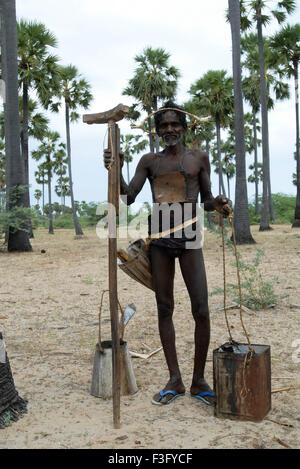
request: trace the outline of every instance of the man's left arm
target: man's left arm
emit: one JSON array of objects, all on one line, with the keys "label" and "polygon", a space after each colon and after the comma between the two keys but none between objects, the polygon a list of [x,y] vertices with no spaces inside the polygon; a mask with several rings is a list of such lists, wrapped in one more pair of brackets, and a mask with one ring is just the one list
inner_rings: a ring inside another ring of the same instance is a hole
[{"label": "man's left arm", "polygon": [[201,153],[201,167],[199,177],[201,201],[204,205],[204,211],[212,211],[216,210],[227,218],[230,213],[231,209],[231,201],[223,195],[220,195],[214,198],[211,191],[210,170],[209,156],[205,153]]}]

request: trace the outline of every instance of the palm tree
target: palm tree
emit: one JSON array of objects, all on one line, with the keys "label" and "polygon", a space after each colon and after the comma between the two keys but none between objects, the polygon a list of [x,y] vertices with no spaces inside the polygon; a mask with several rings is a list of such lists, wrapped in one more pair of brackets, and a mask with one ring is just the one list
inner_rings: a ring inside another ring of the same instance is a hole
[{"label": "palm tree", "polygon": [[[138,65],[135,71],[135,75],[129,80],[129,84],[123,91],[123,95],[131,96],[138,102],[133,105],[133,110],[136,111],[134,115],[136,120],[139,116],[136,108],[141,107],[148,115],[157,110],[158,106],[158,102],[168,99],[173,99],[175,95],[177,87],[177,82],[180,75],[179,70],[175,67],[169,65],[170,54],[161,48],[154,49],[150,47],[143,49],[143,53],[135,57],[135,61]],[[149,135],[150,145],[150,151],[154,152],[154,147],[152,135]],[[157,137],[155,141],[156,151],[159,151],[159,142]],[[152,127],[151,119],[148,119],[148,130],[151,131]]]},{"label": "palm tree", "polygon": [[[7,202],[7,210],[12,210],[16,207],[22,207],[26,206],[26,198],[24,192],[21,188],[26,184],[24,165],[20,151],[20,127],[19,114],[18,91],[18,72],[17,49],[17,30],[15,0],[3,0],[0,5],[1,9],[1,36],[2,42],[1,46],[2,58],[2,76],[6,85],[6,101],[4,106],[5,118],[4,122],[5,136],[6,170]],[[24,226],[19,229],[9,229],[8,238],[8,251],[32,251],[28,233],[25,228],[26,221]]]},{"label": "palm tree", "polygon": [[226,194],[225,188],[223,180],[221,158],[221,127],[224,127],[228,125],[230,115],[233,111],[233,85],[232,78],[227,76],[227,72],[224,70],[210,70],[201,78],[194,83],[190,88],[189,92],[193,97],[194,105],[198,110],[198,114],[208,114],[214,117],[216,129],[218,154],[219,170],[219,193]]},{"label": "palm tree", "polygon": [[268,119],[267,96],[267,89],[265,73],[264,43],[263,36],[263,26],[270,22],[272,17],[276,18],[279,24],[285,21],[286,17],[286,14],[290,14],[296,9],[296,2],[293,0],[282,0],[277,2],[272,2],[271,8],[271,16],[266,14],[266,10],[269,4],[268,0],[251,0],[249,3],[250,10],[248,13],[248,18],[252,13],[252,18],[256,24],[259,55],[260,94],[261,108],[262,138],[263,160],[263,185],[262,210],[260,226],[260,231],[272,229],[269,224],[269,203],[268,199],[269,189],[268,183],[270,179],[269,162],[269,140]]},{"label": "palm tree", "polygon": [[270,39],[270,46],[277,57],[278,62],[283,65],[283,73],[289,77],[293,76],[295,85],[295,103],[296,125],[296,170],[297,192],[295,214],[294,222],[293,222],[292,227],[300,227],[300,170],[299,131],[299,102],[298,79],[298,69],[300,58],[300,24],[298,23],[292,26],[288,24]]},{"label": "palm tree", "polygon": [[235,141],[236,169],[235,204],[235,216],[234,221],[236,240],[238,244],[246,244],[255,243],[250,231],[250,224],[248,204],[245,149],[244,120],[242,86],[240,57],[241,53],[240,38],[240,4],[239,0],[229,0],[229,13],[232,41],[233,84],[234,86],[234,119]]},{"label": "palm tree", "polygon": [[59,183],[55,188],[55,191],[57,195],[61,197],[61,205],[63,205],[63,192],[64,194],[63,185],[63,176],[65,176],[67,172],[68,159],[66,156],[66,146],[65,144],[61,144],[59,151],[58,150],[54,156],[53,164],[53,168],[54,172],[58,177]]},{"label": "palm tree", "polygon": [[[250,73],[243,81],[243,88],[245,99],[249,101],[252,107],[253,112],[258,112],[260,108],[260,84],[259,61],[259,54],[256,34],[252,33],[244,36],[241,41],[242,45],[242,52],[244,56],[243,67]],[[283,100],[289,98],[289,84],[282,81],[282,73],[278,65],[278,61],[270,47],[270,41],[268,38],[264,38],[264,48],[265,70],[267,97],[267,107],[268,111],[274,108],[275,101],[271,96],[271,92],[276,95],[276,100]],[[275,220],[275,215],[272,197],[271,184],[271,179],[269,176],[268,183],[268,199],[270,218],[273,223]],[[269,168],[268,172],[270,176],[270,158],[269,161]]]},{"label": "palm tree", "polygon": [[[90,89],[90,85],[79,73],[77,68],[72,65],[59,67],[60,77],[60,89],[59,98],[64,102],[65,110],[66,136],[66,140],[68,160],[68,169],[69,175],[71,201],[75,232],[78,237],[84,234],[78,220],[75,206],[74,197],[72,173],[71,156],[70,120],[72,122],[78,121],[80,116],[76,111],[78,107],[85,109],[87,109],[93,98]],[[61,102],[59,103],[55,103],[50,106],[53,111],[58,111]]]},{"label": "palm tree", "polygon": [[45,160],[43,163],[43,169],[47,169],[48,189],[49,218],[49,234],[54,234],[53,225],[52,200],[52,179],[54,162],[58,154],[60,154],[63,149],[64,145],[62,142],[58,143],[60,136],[58,132],[53,132],[48,130],[45,134],[40,145],[37,150],[32,151],[32,156],[36,161],[40,161],[43,157]]},{"label": "palm tree", "polygon": [[36,182],[41,185],[42,185],[42,212],[44,216],[45,202],[45,184],[49,183],[48,182],[47,177],[47,170],[45,166],[45,163],[41,163],[38,167],[38,170],[34,172],[36,180]]},{"label": "palm tree", "polygon": [[60,176],[59,181],[59,185],[58,183],[55,187],[55,192],[61,199],[61,205],[63,208],[63,213],[64,213],[66,208],[65,199],[68,196],[70,196],[70,189],[69,178]]},{"label": "palm tree", "polygon": [[40,189],[36,189],[34,193],[34,196],[37,201],[38,209],[39,209],[40,200],[42,196],[42,191]]},{"label": "palm tree", "polygon": [[28,21],[21,19],[18,24],[18,42],[19,72],[19,85],[22,90],[22,137],[21,141],[22,147],[22,155],[24,160],[26,183],[29,189],[26,191],[27,201],[27,206],[30,207],[29,188],[29,147],[28,143],[29,137],[29,127],[30,111],[29,92],[32,88],[36,93],[39,100],[42,105],[47,106],[58,85],[58,78],[57,57],[51,54],[50,49],[57,47],[57,41],[54,35],[48,30],[44,24],[34,21]]}]

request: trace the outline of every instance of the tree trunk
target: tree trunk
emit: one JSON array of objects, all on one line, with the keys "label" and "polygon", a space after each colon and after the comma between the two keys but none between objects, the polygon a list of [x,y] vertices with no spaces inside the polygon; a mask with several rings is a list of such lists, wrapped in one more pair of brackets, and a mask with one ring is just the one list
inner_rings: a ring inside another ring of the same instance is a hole
[{"label": "tree trunk", "polygon": [[228,175],[228,174],[226,175],[227,179],[227,185],[228,191],[227,195],[230,200],[230,179]]},{"label": "tree trunk", "polygon": [[[48,169],[48,196],[49,214],[49,234],[54,234],[53,223],[52,200],[51,191],[52,193],[51,184],[51,169]],[[50,166],[50,158],[48,158],[48,163]]]},{"label": "tree trunk", "polygon": [[296,61],[294,69],[295,89],[295,95],[296,127],[296,175],[297,193],[296,200],[295,217],[292,226],[292,228],[300,227],[300,156],[299,145],[300,141],[299,130],[299,101],[298,78],[298,64]]},{"label": "tree trunk", "polygon": [[216,126],[217,144],[217,148],[218,160],[219,168],[218,172],[219,178],[219,194],[227,195],[226,194],[223,178],[223,175],[221,157],[221,145],[220,126],[220,120],[218,114],[216,116]]},{"label": "tree trunk", "polygon": [[44,181],[42,184],[42,192],[43,190],[42,198],[42,202],[43,216],[44,214],[44,208],[45,204],[44,200],[45,202],[44,191]]},{"label": "tree trunk", "polygon": [[[149,140],[150,152],[154,153],[154,146],[153,139],[153,135],[149,133]],[[152,129],[151,122],[151,118],[149,118],[147,119],[148,125],[148,129],[150,133]]]},{"label": "tree trunk", "polygon": [[[155,138],[155,147],[156,153],[159,153],[159,137],[156,133]],[[153,111],[157,111],[157,98],[155,95],[153,102]]]},{"label": "tree trunk", "polygon": [[269,142],[268,121],[267,98],[267,93],[265,73],[265,66],[262,27],[261,11],[260,8],[257,12],[257,27],[258,39],[259,59],[260,81],[260,95],[261,107],[262,141],[263,165],[263,183],[262,206],[261,214],[260,231],[271,230],[269,223],[269,180],[270,176],[269,171]]},{"label": "tree trunk", "polygon": [[256,118],[256,114],[254,110],[252,115],[253,117],[253,129],[254,149],[254,168],[255,188],[255,215],[259,215],[258,190],[258,161],[257,140],[257,133]]},{"label": "tree trunk", "polygon": [[233,72],[234,94],[234,117],[235,139],[236,168],[235,209],[234,225],[237,244],[251,244],[255,242],[251,234],[249,215],[247,190],[246,167],[245,149],[244,126],[243,100],[242,91],[240,56],[240,4],[239,0],[229,0],[229,10],[232,41],[232,54]]},{"label": "tree trunk", "polygon": [[[24,79],[23,84],[23,115],[22,136],[21,140],[22,156],[24,161],[26,188],[25,194],[26,200],[26,207],[30,208],[30,200],[29,177],[29,138],[28,129],[29,125],[28,108],[28,87],[26,79]],[[29,237],[34,238],[31,220],[31,218],[28,224]]]},{"label": "tree trunk", "polygon": [[70,129],[69,105],[66,100],[65,105],[66,128],[67,145],[68,163],[69,177],[70,189],[71,203],[74,223],[75,231],[76,235],[79,236],[83,235],[83,232],[80,225],[77,217],[75,205],[74,201],[73,186],[72,174],[71,165],[71,152]]},{"label": "tree trunk", "polygon": [[[2,67],[2,74],[6,87],[6,100],[4,108],[5,151],[6,155],[6,176],[7,198],[7,209],[11,210],[18,206],[26,207],[26,198],[24,192],[19,190],[19,186],[24,186],[26,183],[25,177],[24,162],[21,155],[20,146],[20,124],[19,111],[18,90],[17,45],[17,30],[15,0],[2,0],[1,5]],[[7,238],[9,251],[32,251],[32,250],[25,224],[21,229],[14,230],[10,228]]]}]

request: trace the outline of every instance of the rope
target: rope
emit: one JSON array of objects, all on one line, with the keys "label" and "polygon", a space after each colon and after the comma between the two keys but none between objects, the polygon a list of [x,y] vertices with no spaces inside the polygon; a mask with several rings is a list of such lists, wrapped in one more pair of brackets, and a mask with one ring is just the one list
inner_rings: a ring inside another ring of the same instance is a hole
[{"label": "rope", "polygon": [[[234,215],[232,209],[229,215],[229,219],[231,224],[233,241],[235,255],[236,261],[237,277],[239,294],[239,305],[240,319],[244,333],[247,339],[249,349],[249,353],[246,354],[244,359],[242,375],[242,380],[243,384],[240,392],[240,396],[245,398],[249,391],[246,384],[246,376],[247,366],[249,365],[254,354],[254,350],[250,344],[250,340],[243,321],[242,306],[242,297],[239,266],[239,261],[237,249],[235,232],[234,225]],[[223,259],[223,268],[224,290],[224,310],[227,327],[229,333],[230,343],[234,342],[231,335],[230,328],[227,315],[226,304],[226,276],[225,261],[224,220],[224,216],[222,216],[222,237]]]},{"label": "rope", "polygon": [[224,311],[227,328],[228,329],[229,339],[230,343],[233,343],[233,339],[231,333],[227,314],[226,299],[226,272],[225,255],[225,251],[224,232],[224,217],[222,216],[221,218],[222,222],[221,227],[222,225],[222,242],[223,262],[223,274],[224,294]]},{"label": "rope", "polygon": [[[239,261],[237,249],[236,238],[234,226],[234,215],[232,209],[229,218],[231,224],[233,240],[234,249],[236,262],[237,278],[239,295],[239,307],[240,319],[243,330],[247,340],[249,349],[252,357],[254,351],[251,345],[249,337],[243,321],[242,304],[242,295],[241,286],[239,265]],[[222,236],[223,258],[223,266],[224,288],[224,310],[226,322],[230,338],[231,344],[233,341],[231,334],[227,315],[226,304],[226,278],[225,261],[225,257],[224,224],[224,216],[222,216]]]}]

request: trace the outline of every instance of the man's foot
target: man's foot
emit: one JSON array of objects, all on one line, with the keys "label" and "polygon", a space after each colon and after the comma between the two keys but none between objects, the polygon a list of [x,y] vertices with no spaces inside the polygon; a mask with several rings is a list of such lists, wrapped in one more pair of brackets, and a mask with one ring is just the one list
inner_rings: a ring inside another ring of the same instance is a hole
[{"label": "man's foot", "polygon": [[192,397],[202,401],[203,402],[208,405],[214,405],[215,401],[214,393],[204,378],[202,378],[195,381],[193,381],[190,391]]},{"label": "man's foot", "polygon": [[170,403],[178,397],[186,395],[185,394],[185,388],[181,380],[174,382],[169,381],[163,390],[154,395],[152,400],[152,404],[157,405],[166,405]]}]

